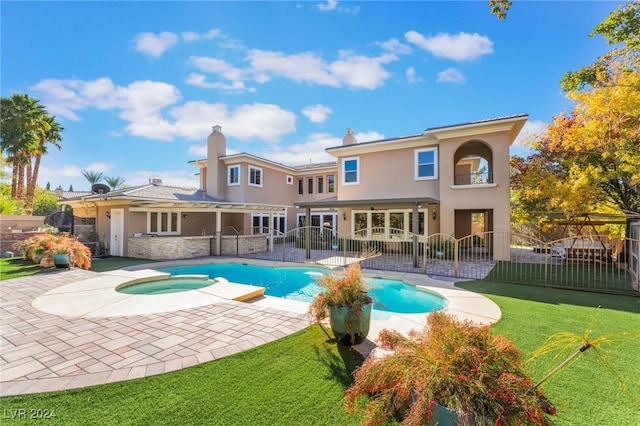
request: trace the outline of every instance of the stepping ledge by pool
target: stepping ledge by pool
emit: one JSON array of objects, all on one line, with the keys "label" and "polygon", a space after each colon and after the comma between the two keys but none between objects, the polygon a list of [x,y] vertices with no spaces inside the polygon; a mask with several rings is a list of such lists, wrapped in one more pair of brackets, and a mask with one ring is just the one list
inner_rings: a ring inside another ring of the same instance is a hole
[{"label": "stepping ledge by pool", "polygon": [[265,288],[246,284],[232,283],[223,278],[216,278],[213,285],[200,289],[177,293],[148,295],[135,295],[120,293],[115,290],[118,286],[156,280],[166,279],[171,274],[148,269],[132,271],[120,270],[102,273],[97,277],[68,284],[51,290],[34,299],[31,306],[46,313],[68,317],[80,317],[93,318],[152,314],[199,307],[229,301],[245,301],[263,296]]}]

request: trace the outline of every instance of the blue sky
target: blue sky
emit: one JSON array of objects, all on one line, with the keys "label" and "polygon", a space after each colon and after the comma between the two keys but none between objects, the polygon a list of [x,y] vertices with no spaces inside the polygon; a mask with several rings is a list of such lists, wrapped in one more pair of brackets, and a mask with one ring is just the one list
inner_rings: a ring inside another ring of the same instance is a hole
[{"label": "blue sky", "polygon": [[[358,142],[416,134],[427,128],[521,113],[530,114],[525,132],[538,132],[555,115],[572,107],[557,85],[564,73],[592,62],[609,48],[601,37],[588,38],[591,29],[617,7],[618,2],[536,1],[515,0],[506,20],[500,21],[490,14],[486,1],[371,1],[361,2],[331,1],[186,2],[152,1],[37,2],[1,1],[1,94],[26,93],[41,102],[65,129],[60,151],[54,148],[42,160],[39,184],[86,190],[90,186],[80,171],[89,170],[123,178],[128,186],[147,183],[150,177],[160,177],[167,184],[197,188],[196,168],[187,161],[206,158],[206,139],[213,125],[221,125],[227,139],[228,153],[246,152],[291,166],[333,160],[323,150],[340,144],[347,128],[353,128]],[[511,153],[525,153],[516,143]]]}]

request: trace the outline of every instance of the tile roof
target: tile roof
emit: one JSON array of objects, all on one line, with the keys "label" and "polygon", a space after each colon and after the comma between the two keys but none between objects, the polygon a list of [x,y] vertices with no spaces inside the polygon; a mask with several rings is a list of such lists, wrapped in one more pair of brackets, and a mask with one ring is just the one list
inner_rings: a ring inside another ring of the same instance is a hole
[{"label": "tile roof", "polygon": [[122,198],[167,201],[182,202],[225,202],[227,201],[210,196],[200,189],[161,185],[155,184],[146,184],[138,186],[125,188],[111,191],[105,194],[94,194],[86,195],[82,198]]}]

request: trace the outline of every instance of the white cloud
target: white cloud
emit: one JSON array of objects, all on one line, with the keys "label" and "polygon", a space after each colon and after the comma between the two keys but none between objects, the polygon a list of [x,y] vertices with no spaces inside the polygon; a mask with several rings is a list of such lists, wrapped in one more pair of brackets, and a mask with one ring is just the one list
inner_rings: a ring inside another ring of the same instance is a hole
[{"label": "white cloud", "polygon": [[528,148],[525,142],[527,138],[546,131],[547,129],[547,123],[543,121],[539,120],[528,120],[523,127],[519,134],[514,141],[511,147]]},{"label": "white cloud", "polygon": [[442,71],[437,74],[437,82],[465,83],[465,77],[461,72],[454,68],[449,68],[443,71]]},{"label": "white cloud", "polygon": [[257,90],[254,88],[250,88],[246,87],[243,81],[233,81],[229,83],[217,82],[208,82],[205,75],[195,73],[191,73],[186,80],[187,84],[198,87],[208,89],[215,89],[224,91],[229,92],[254,92]]},{"label": "white cloud", "polygon": [[207,145],[205,144],[203,145],[192,145],[188,147],[187,152],[190,156],[196,157],[198,159],[203,159],[207,158]]},{"label": "white cloud", "polygon": [[297,166],[309,164],[310,160],[315,163],[335,161],[335,157],[327,154],[325,150],[330,147],[337,146],[342,144],[342,139],[326,133],[316,133],[308,136],[305,142],[289,145],[284,149],[272,149],[259,155],[276,162],[291,166]]},{"label": "white cloud", "polygon": [[163,32],[159,34],[150,33],[150,31],[136,35],[135,40],[136,50],[144,54],[157,58],[161,56],[168,49],[178,43],[178,37],[176,34],[169,32]]},{"label": "white cloud", "polygon": [[476,33],[472,34],[461,32],[456,35],[441,33],[431,37],[426,37],[415,31],[410,31],[405,34],[405,38],[410,42],[423,49],[428,51],[436,57],[441,57],[459,61],[468,61],[476,59],[483,55],[488,54],[493,52],[493,43],[488,37],[480,35]]},{"label": "white cloud", "polygon": [[414,68],[413,67],[409,67],[406,71],[406,77],[408,82],[411,83],[416,83],[422,81],[423,81],[423,79],[417,76]]},{"label": "white cloud", "polygon": [[321,123],[327,120],[332,113],[334,113],[332,109],[326,106],[319,104],[312,105],[305,107],[302,111],[303,115],[307,117],[311,122],[316,123]]},{"label": "white cloud", "polygon": [[[284,149],[277,146],[270,146],[268,151],[255,154],[276,162],[291,166],[298,166],[308,164],[310,161],[314,163],[327,162],[335,162],[336,158],[327,153],[325,149],[333,147],[341,146],[344,135],[340,136],[334,136],[328,133],[314,133],[309,135],[305,141],[301,143],[289,145]],[[358,143],[384,139],[383,135],[373,130],[368,132],[360,132],[354,134]]]},{"label": "white cloud", "polygon": [[51,114],[79,121],[77,111],[91,108],[116,111],[118,117],[127,122],[125,129],[128,134],[154,140],[171,141],[177,136],[193,140],[200,140],[207,137],[211,125],[218,124],[225,126],[227,134],[241,140],[257,139],[272,143],[278,141],[285,135],[295,131],[296,115],[275,105],[257,103],[239,106],[234,111],[228,111],[226,105],[219,103],[211,104],[194,100],[178,106],[181,96],[177,88],[167,83],[148,81],[137,81],[125,86],[117,86],[107,78],[92,81],[70,80],[47,80],[39,83],[31,89],[42,94],[43,104]]},{"label": "white cloud", "polygon": [[88,165],[84,168],[84,170],[91,171],[99,173],[105,173],[112,169],[113,165],[113,164],[109,163],[99,162],[95,162]]},{"label": "white cloud", "polygon": [[254,49],[249,52],[247,59],[250,61],[252,67],[258,72],[265,75],[271,74],[288,78],[298,82],[302,82],[313,83],[335,87],[340,87],[340,81],[327,70],[328,65],[322,58],[310,52],[291,55],[286,55],[282,52],[266,51]]},{"label": "white cloud", "polygon": [[402,43],[396,38],[393,38],[384,42],[378,42],[377,44],[381,46],[385,50],[391,53],[396,54],[408,54],[412,53],[412,49],[409,45]]},{"label": "white cloud", "polygon": [[261,81],[267,81],[269,75],[288,78],[300,83],[308,83],[336,87],[346,86],[353,89],[374,89],[382,85],[389,76],[388,72],[383,68],[381,64],[396,60],[395,55],[382,55],[376,58],[357,55],[347,51],[340,52],[340,59],[329,63],[314,53],[307,52],[290,55],[286,55],[282,52],[268,51],[253,49],[249,53],[247,58],[253,68],[252,72],[261,77]]},{"label": "white cloud", "polygon": [[241,140],[248,140],[255,139],[273,143],[277,142],[285,135],[295,131],[296,116],[292,112],[286,111],[275,105],[255,103],[241,106],[232,111],[228,110],[226,105],[221,103],[210,104],[202,101],[192,101],[170,110],[170,115],[175,119],[174,130],[176,135],[192,140],[201,140],[207,137],[211,130],[210,126],[221,125],[226,136]]},{"label": "white cloud", "polygon": [[185,32],[181,34],[183,40],[187,42],[193,42],[201,40],[209,40],[219,36],[221,34],[221,30],[217,29],[213,29],[204,34],[200,34],[192,31]]},{"label": "white cloud", "polygon": [[355,137],[359,144],[360,143],[385,139],[385,136],[375,131],[370,131],[366,132],[358,132],[354,134]]},{"label": "white cloud", "polygon": [[318,10],[323,11],[331,11],[336,10],[338,4],[338,0],[326,0],[326,3],[321,3],[317,4],[317,6]]},{"label": "white cloud", "polygon": [[[169,105],[176,103],[181,98],[177,88],[167,83],[147,81],[140,81],[134,82],[127,86],[116,86],[108,77],[95,80],[86,81],[78,80],[57,80],[53,79],[43,80],[30,88],[35,91],[42,94],[42,101],[52,115],[67,118],[74,121],[80,121],[77,111],[92,108],[103,110],[117,110],[120,118],[130,122],[135,122],[139,120],[159,120],[161,110]],[[135,134],[140,134],[138,129]],[[145,135],[144,131],[141,135]]]}]

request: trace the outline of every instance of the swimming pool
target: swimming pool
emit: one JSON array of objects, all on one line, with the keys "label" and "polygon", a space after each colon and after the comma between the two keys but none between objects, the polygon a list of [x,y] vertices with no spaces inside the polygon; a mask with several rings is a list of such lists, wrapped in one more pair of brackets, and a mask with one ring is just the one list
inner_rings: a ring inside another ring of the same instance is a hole
[{"label": "swimming pool", "polygon": [[[322,291],[321,287],[316,283],[317,279],[332,272],[326,268],[306,266],[271,267],[234,263],[211,263],[213,264],[177,266],[158,268],[159,271],[166,272],[172,275],[206,275],[211,279],[222,277],[231,282],[265,287],[265,295],[307,302],[311,302],[316,294]],[[423,313],[442,309],[447,306],[447,300],[439,294],[417,288],[402,281],[375,277],[365,277],[370,289],[370,293],[374,301],[374,310],[398,313]]]}]

